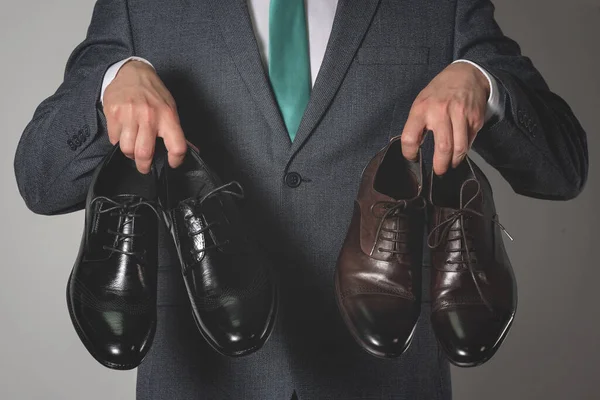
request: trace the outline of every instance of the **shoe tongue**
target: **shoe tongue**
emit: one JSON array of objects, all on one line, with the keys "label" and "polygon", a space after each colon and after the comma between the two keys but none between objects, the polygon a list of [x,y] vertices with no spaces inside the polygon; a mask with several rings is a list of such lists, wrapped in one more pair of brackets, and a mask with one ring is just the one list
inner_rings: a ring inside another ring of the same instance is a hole
[{"label": "shoe tongue", "polygon": [[[224,244],[226,242],[232,242],[232,238],[237,237],[238,232],[230,226],[231,222],[230,220],[231,216],[227,216],[221,199],[217,196],[212,196],[205,199],[201,205],[197,198],[193,197],[189,199],[181,201],[178,206],[181,218],[188,218],[188,224],[200,224],[192,229],[196,230],[200,227],[206,227],[209,223],[211,226],[205,235],[210,235],[209,244],[214,243]],[[229,249],[228,245],[222,245],[221,250]],[[186,229],[191,229],[188,225]]]},{"label": "shoe tongue", "polygon": [[[121,210],[118,215],[111,216],[112,225],[111,229],[120,233],[114,239],[111,246],[126,252],[134,252],[136,245],[136,238],[123,236],[122,234],[132,234],[135,230],[136,218],[130,215],[131,212],[136,212],[138,206],[137,206],[126,211]],[[111,200],[123,204],[135,203],[143,199],[139,196],[128,194],[120,194],[112,197]],[[115,256],[122,257],[126,257],[125,255],[118,253],[114,253]],[[105,204],[104,207],[110,207],[110,204]]]},{"label": "shoe tongue", "polygon": [[197,197],[191,197],[180,201],[177,207],[185,214],[191,214],[197,217],[203,215],[207,223],[218,222],[226,219],[223,213],[223,208],[221,200],[217,195],[206,198],[202,203]]}]

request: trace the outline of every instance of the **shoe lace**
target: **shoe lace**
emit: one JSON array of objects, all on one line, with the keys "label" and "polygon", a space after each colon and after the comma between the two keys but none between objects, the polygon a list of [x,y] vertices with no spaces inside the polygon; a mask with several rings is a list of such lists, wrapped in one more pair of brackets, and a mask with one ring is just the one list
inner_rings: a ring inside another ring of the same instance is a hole
[{"label": "shoe lace", "polygon": [[[460,208],[447,216],[447,218],[434,227],[430,232],[428,238],[428,246],[433,249],[452,240],[461,240],[461,247],[457,249],[449,249],[448,252],[460,252],[461,256],[459,263],[467,266],[468,270],[475,285],[476,289],[484,304],[490,311],[494,311],[490,301],[485,296],[476,276],[476,271],[474,265],[478,263],[474,256],[472,236],[468,234],[464,222],[474,216],[480,217],[490,221],[497,225],[507,236],[513,242],[513,238],[504,227],[497,219],[497,214],[490,218],[479,212],[468,207],[476,198],[481,190],[481,184],[475,179],[471,178],[462,183],[460,195]],[[477,186],[477,190],[471,198],[463,204],[463,188],[470,182],[474,182]],[[449,236],[450,232],[458,232],[457,237],[450,239]],[[452,228],[458,220],[460,223],[460,228]],[[436,240],[433,240],[437,231],[441,231]]]},{"label": "shoe lace", "polygon": [[[386,221],[394,218],[401,219],[406,219],[408,216],[406,212],[409,207],[419,210],[426,207],[425,199],[418,197],[419,204],[414,207],[414,201],[401,200],[395,201],[378,201],[372,204],[370,211],[376,217],[381,218],[376,231],[374,244],[371,251],[371,255],[374,253],[377,243],[385,242],[389,242],[393,243],[393,249],[388,249],[381,247],[377,247],[377,251],[395,254],[407,254],[408,251],[406,246],[399,246],[399,243],[405,243],[408,230],[396,229],[392,229],[384,227]],[[382,208],[386,211],[381,216],[377,215],[376,210]],[[391,233],[392,237],[383,234],[385,233]]]},{"label": "shoe lace", "polygon": [[[154,202],[135,197],[129,197],[125,200],[117,200],[104,196],[97,196],[92,200],[91,205],[100,204],[97,214],[102,214],[109,213],[110,216],[119,216],[119,224],[116,230],[108,228],[107,233],[114,236],[114,246],[103,245],[102,249],[130,256],[135,256],[142,260],[145,256],[145,250],[141,252],[137,251],[129,251],[119,248],[119,244],[125,240],[130,238],[139,237],[145,234],[145,232],[125,232],[125,227],[133,222],[133,218],[142,216],[135,211],[140,205],[144,205],[148,206],[152,209],[159,219],[161,218],[160,206]],[[111,205],[109,207],[102,209],[102,205],[106,203]]]},{"label": "shoe lace", "polygon": [[[231,181],[212,190],[204,196],[191,198],[181,201],[181,203],[186,205],[193,210],[197,207],[202,207],[206,200],[217,195],[226,194],[235,197],[239,199],[243,199],[245,195],[242,186],[236,181]],[[220,224],[220,221],[213,221],[198,229],[188,231],[187,234],[191,238],[211,230],[217,225]],[[190,252],[194,255],[205,252],[206,250],[222,248],[231,242],[228,239],[220,243],[215,243],[209,246],[205,246],[201,249],[191,248]],[[183,216],[186,222],[193,218],[198,218],[194,213],[190,213]]]}]

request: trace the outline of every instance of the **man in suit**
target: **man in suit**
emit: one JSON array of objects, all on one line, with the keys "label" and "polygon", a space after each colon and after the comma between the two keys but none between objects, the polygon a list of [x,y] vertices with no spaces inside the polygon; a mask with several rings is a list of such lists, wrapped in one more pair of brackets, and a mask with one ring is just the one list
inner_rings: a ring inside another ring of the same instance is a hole
[{"label": "man in suit", "polygon": [[440,175],[460,162],[471,147],[504,176],[518,194],[547,199],[569,199],[579,194],[586,180],[588,163],[585,133],[565,101],[548,90],[546,83],[515,42],[504,36],[494,19],[492,2],[485,0],[306,0],[214,0],[98,0],[86,38],[74,51],[67,64],[64,82],[36,111],[19,144],[14,164],[19,188],[29,208],[39,214],[58,214],[82,209],[92,171],[115,142],[146,173],[151,166],[157,137],[163,138],[172,167],[180,164],[189,140],[224,178],[240,180],[248,194],[242,210],[258,231],[259,241],[273,257],[281,293],[279,315],[271,338],[260,351],[235,360],[217,354],[199,337],[192,320],[176,259],[167,235],[161,231],[158,306],[158,329],[151,352],[138,370],[137,399],[344,399],[450,399],[449,369],[430,329],[428,307],[424,307],[411,348],[399,359],[385,360],[372,357],[355,345],[342,323],[333,296],[333,268],[349,222],[362,168],[391,138],[402,133],[403,154],[412,159],[422,143],[424,165]]}]

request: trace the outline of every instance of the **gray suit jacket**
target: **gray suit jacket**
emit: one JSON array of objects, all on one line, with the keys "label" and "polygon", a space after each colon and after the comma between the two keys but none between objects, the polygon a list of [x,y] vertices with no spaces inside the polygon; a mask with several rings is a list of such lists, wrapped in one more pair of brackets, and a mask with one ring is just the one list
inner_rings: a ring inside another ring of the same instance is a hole
[{"label": "gray suit jacket", "polygon": [[[19,189],[29,209],[41,214],[59,214],[82,208],[92,171],[111,147],[98,100],[103,74],[110,65],[133,54],[150,59],[177,101],[184,132],[223,179],[238,179],[249,193],[242,209],[257,229],[261,244],[273,257],[282,295],[279,316],[272,336],[263,349],[247,357],[233,360],[216,354],[204,343],[193,324],[173,248],[163,231],[160,256],[158,330],[152,350],[138,372],[138,399],[219,399],[288,400],[295,389],[299,399],[450,399],[449,369],[436,344],[428,320],[430,311],[425,304],[414,342],[406,354],[395,360],[379,360],[359,349],[345,329],[335,304],[332,287],[334,266],[350,217],[363,166],[391,137],[400,134],[414,98],[431,79],[456,58],[464,58],[479,63],[498,79],[506,113],[504,118],[489,121],[474,142],[474,149],[506,178],[516,193],[546,199],[569,199],[578,194],[585,183],[588,165],[585,133],[565,102],[551,91],[528,58],[521,55],[517,44],[503,35],[493,18],[493,4],[486,0],[340,0],[326,54],[295,141],[290,143],[262,64],[244,0],[98,0],[86,38],[69,58],[63,85],[39,106],[22,136],[14,162]],[[297,172],[303,180],[297,188],[288,187],[283,178],[290,172]],[[429,134],[423,152],[426,165],[431,164],[432,142]]]}]

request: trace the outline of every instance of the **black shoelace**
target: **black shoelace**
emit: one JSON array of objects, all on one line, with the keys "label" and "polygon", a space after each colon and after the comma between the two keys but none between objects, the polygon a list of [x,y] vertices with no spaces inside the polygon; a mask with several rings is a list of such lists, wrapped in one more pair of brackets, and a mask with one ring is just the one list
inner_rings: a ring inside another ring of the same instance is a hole
[{"label": "black shoelace", "polygon": [[[406,213],[407,208],[412,205],[413,201],[400,200],[398,201],[380,201],[376,202],[372,205],[370,210],[373,215],[377,217],[375,210],[380,204],[386,211],[381,217],[375,236],[375,240],[371,252],[371,256],[373,253],[376,245],[379,240],[391,242],[393,243],[393,249],[388,249],[381,247],[376,248],[380,252],[385,252],[393,254],[408,254],[408,249],[403,245],[404,251],[399,244],[406,241],[407,230],[395,229],[390,229],[383,226],[386,220],[393,218],[405,219],[409,216]],[[417,197],[422,203],[413,208],[419,210],[425,208],[426,204],[422,197]],[[385,236],[383,232],[392,234],[392,237]]]},{"label": "black shoelace", "polygon": [[[160,220],[161,214],[159,210],[159,206],[153,202],[137,197],[129,197],[124,200],[117,200],[104,196],[98,196],[91,201],[91,207],[97,202],[101,203],[97,214],[110,213],[109,216],[119,216],[119,225],[117,230],[107,229],[107,233],[115,237],[114,241],[115,245],[111,246],[103,245],[104,250],[115,252],[129,256],[135,256],[140,259],[144,259],[145,255],[145,251],[143,252],[129,251],[118,248],[118,244],[128,239],[144,235],[144,232],[130,233],[124,232],[126,226],[132,222],[134,218],[138,218],[142,215],[135,212],[138,206],[145,205],[151,208]],[[112,205],[107,208],[102,209],[103,202]]]},{"label": "black shoelace", "polygon": [[[467,234],[465,227],[465,221],[475,216],[487,219],[497,225],[507,236],[512,242],[513,238],[500,223],[495,217],[489,218],[479,212],[468,207],[470,203],[474,201],[480,192],[481,188],[480,183],[475,179],[468,179],[461,185],[460,198],[460,208],[452,213],[443,221],[434,227],[430,232],[428,238],[428,246],[433,249],[451,240],[461,240],[461,247],[457,249],[446,250],[449,252],[459,252],[461,256],[459,263],[467,266],[478,293],[484,304],[490,311],[494,312],[493,307],[484,294],[482,289],[476,276],[476,271],[474,265],[478,263],[473,250],[473,238]],[[467,202],[463,204],[463,188],[470,182],[475,182],[477,186],[477,191]],[[460,232],[455,239],[449,239],[450,232]],[[432,241],[435,237],[435,231],[441,230],[437,240]],[[460,228],[453,228],[453,225],[460,220]]]},{"label": "black shoelace", "polygon": [[[206,200],[217,195],[223,194],[227,194],[240,199],[244,199],[244,191],[241,185],[236,181],[232,181],[212,190],[201,198],[200,197],[192,198],[181,201],[181,203],[186,205],[192,209],[196,207],[202,207],[202,206]],[[215,243],[209,246],[205,246],[201,249],[189,249],[193,256],[194,255],[202,253],[208,250],[222,248],[231,242],[228,239],[220,243]],[[188,236],[192,238],[198,235],[206,232],[212,229],[221,222],[215,221],[206,224],[206,226],[193,231],[188,231]],[[186,221],[192,218],[197,218],[193,212],[184,216]],[[183,273],[188,273],[187,268]]]}]

